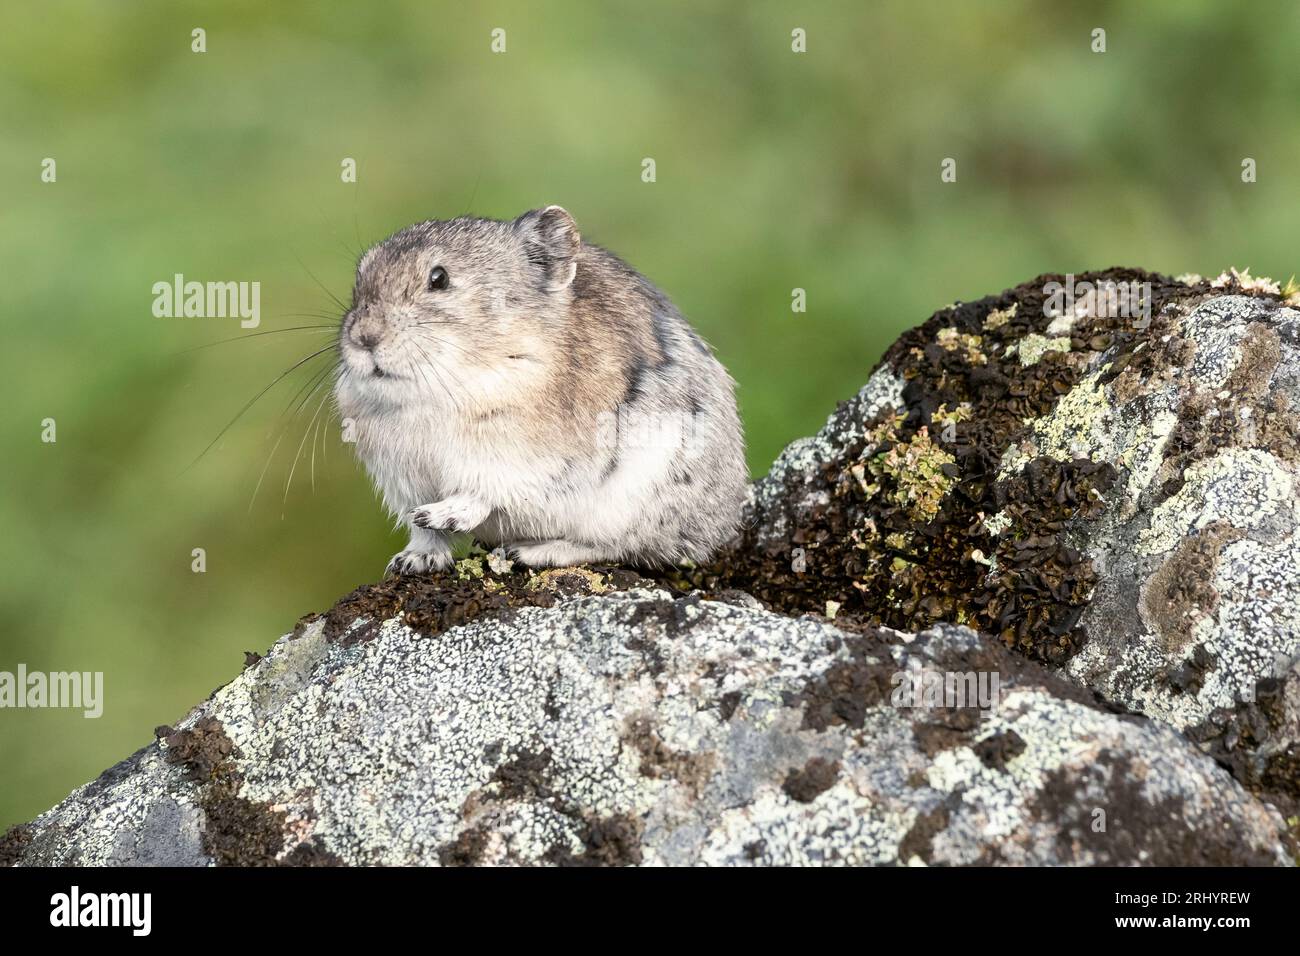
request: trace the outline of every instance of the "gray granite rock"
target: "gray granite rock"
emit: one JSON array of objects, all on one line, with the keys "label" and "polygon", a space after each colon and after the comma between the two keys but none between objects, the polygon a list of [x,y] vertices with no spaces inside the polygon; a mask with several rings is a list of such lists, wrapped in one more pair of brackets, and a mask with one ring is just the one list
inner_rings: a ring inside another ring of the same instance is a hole
[{"label": "gray granite rock", "polygon": [[[351,646],[318,621],[280,640],[269,653],[149,746],[31,823],[23,834],[23,864],[256,863],[443,864],[1286,864],[1283,820],[1172,729],[1144,718],[1112,712],[1063,679],[964,628],[943,626],[915,636],[881,629],[856,634],[814,617],[793,618],[732,604],[641,589],[521,609],[424,637],[394,617]],[[959,675],[946,697],[907,699],[928,674]]]}]

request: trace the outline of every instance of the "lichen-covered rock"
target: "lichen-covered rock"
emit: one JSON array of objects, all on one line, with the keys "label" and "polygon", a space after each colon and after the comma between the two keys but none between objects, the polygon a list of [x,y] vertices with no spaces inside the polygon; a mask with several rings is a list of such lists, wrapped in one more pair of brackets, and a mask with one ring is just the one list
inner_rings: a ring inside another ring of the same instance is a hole
[{"label": "lichen-covered rock", "polygon": [[1214,708],[1232,705],[1262,679],[1280,676],[1300,652],[1300,498],[1297,494],[1297,420],[1294,405],[1300,405],[1300,313],[1264,300],[1233,296],[1210,299],[1171,318],[1149,348],[1155,355],[1144,371],[1129,367],[1105,383],[1106,372],[1095,371],[1047,416],[1032,425],[1031,453],[1057,454],[1067,445],[1079,456],[1115,464],[1123,474],[1098,520],[1079,528],[1078,544],[1098,569],[1098,586],[1080,622],[1088,638],[1066,669],[1104,693],[1182,728],[1203,721]]},{"label": "lichen-covered rock", "polygon": [[[289,635],[155,742],[10,837],[13,861],[29,864],[492,864],[1020,863],[1285,864],[1291,860],[1282,818],[1174,731],[1154,721],[1110,711],[1081,689],[962,627],[941,626],[915,636],[884,629],[845,632],[822,618],[773,615],[740,596],[732,603],[640,589],[560,599],[550,607],[514,606],[432,634],[413,630],[404,616],[416,593],[403,591],[390,620],[357,619],[340,630],[319,618]],[[970,696],[927,698],[926,674],[956,675],[950,689]]]},{"label": "lichen-covered rock", "polygon": [[793,443],[752,493],[746,532],[734,550],[693,578],[698,585],[744,587],[772,606],[790,611],[835,605],[859,620],[915,630],[939,621],[964,623],[1050,665],[1111,701],[1188,731],[1231,765],[1244,767],[1289,814],[1300,813],[1300,744],[1296,669],[1300,656],[1300,313],[1286,304],[1276,286],[1234,273],[1191,285],[1148,273],[1115,270],[1079,278],[1094,283],[1149,283],[1149,313],[1115,309],[1097,297],[1062,311],[1046,292],[1061,276],[1045,276],[982,302],[953,305],[898,341],[855,400],[842,404],[819,435]]}]

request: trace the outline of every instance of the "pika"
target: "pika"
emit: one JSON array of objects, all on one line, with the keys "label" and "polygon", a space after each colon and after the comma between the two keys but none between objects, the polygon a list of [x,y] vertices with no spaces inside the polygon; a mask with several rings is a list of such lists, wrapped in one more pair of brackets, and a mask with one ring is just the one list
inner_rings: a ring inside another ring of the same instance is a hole
[{"label": "pika", "polygon": [[603,562],[655,567],[706,559],[735,534],[749,478],[731,376],[666,295],[613,253],[583,240],[571,214],[551,205],[507,221],[468,217],[412,224],[371,248],[360,258],[350,307],[341,322],[335,394],[340,417],[352,426],[356,451],[391,513],[410,529],[410,544],[389,562],[388,574],[446,569],[452,562],[450,535],[462,532],[532,568]]}]

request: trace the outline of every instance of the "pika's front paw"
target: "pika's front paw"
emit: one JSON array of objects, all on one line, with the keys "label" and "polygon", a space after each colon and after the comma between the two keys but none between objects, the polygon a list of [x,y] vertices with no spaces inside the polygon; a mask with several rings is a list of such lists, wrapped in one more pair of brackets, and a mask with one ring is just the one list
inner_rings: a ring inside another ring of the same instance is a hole
[{"label": "pika's front paw", "polygon": [[410,512],[408,516],[413,526],[430,530],[449,532],[471,532],[485,521],[490,509],[473,499],[463,496],[453,496],[443,501],[423,506]]},{"label": "pika's front paw", "polygon": [[385,576],[415,574],[444,570],[451,565],[450,553],[421,551],[408,549],[400,552],[393,557],[388,564],[385,572]]},{"label": "pika's front paw", "polygon": [[435,506],[412,510],[408,516],[410,521],[413,526],[430,530],[445,531],[461,531],[455,516],[447,514]]}]

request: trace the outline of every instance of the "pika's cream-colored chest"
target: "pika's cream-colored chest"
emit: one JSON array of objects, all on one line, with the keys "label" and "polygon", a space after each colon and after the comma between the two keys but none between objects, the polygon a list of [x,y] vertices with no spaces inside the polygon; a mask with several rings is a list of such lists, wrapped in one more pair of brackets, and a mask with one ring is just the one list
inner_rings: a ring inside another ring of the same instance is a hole
[{"label": "pika's cream-colored chest", "polygon": [[382,495],[387,508],[397,517],[416,507],[461,493],[471,493],[493,506],[494,526],[535,525],[552,508],[555,492],[564,490],[556,484],[573,465],[563,455],[527,440],[505,420],[469,427],[449,416],[405,413],[385,418],[382,425],[358,421],[357,452]]}]

